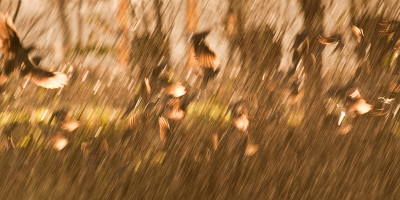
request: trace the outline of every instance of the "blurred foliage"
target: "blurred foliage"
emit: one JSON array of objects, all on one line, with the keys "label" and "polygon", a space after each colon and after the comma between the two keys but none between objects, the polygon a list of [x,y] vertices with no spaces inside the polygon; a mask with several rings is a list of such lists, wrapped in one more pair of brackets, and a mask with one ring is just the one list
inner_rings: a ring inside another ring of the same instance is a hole
[{"label": "blurred foliage", "polygon": [[[125,119],[121,117],[134,95],[142,95],[141,82],[161,60],[171,61],[173,43],[171,27],[166,32],[164,26],[178,23],[178,18],[166,19],[169,3],[157,1],[130,1],[129,14],[137,24],[129,30],[131,67],[121,69],[115,61],[118,54],[116,46],[120,32],[113,30],[118,23],[115,18],[101,19],[95,12],[99,1],[84,2],[89,16],[83,26],[89,41],[77,42],[71,38],[71,48],[59,66],[46,60],[42,67],[51,66],[55,70],[71,74],[70,84],[60,90],[47,90],[18,79],[18,75],[12,75],[1,90],[0,127],[16,122],[19,126],[12,132],[16,149],[1,155],[0,160],[0,198],[5,199],[217,199],[323,199],[328,197],[336,199],[390,199],[389,193],[399,191],[398,170],[400,146],[398,136],[400,129],[398,118],[393,118],[394,126],[387,129],[384,117],[362,116],[352,119],[346,118],[344,122],[355,125],[348,135],[337,135],[337,120],[333,117],[330,124],[325,122],[326,115],[323,104],[328,97],[322,89],[323,81],[342,84],[345,65],[341,65],[334,73],[332,80],[322,80],[319,75],[322,67],[317,38],[323,31],[322,16],[324,12],[320,1],[300,1],[306,16],[305,26],[316,30],[310,30],[310,52],[315,53],[317,65],[310,69],[311,61],[306,59],[303,64],[306,70],[305,96],[295,105],[285,105],[286,85],[282,83],[274,92],[267,89],[266,84],[273,79],[283,55],[282,48],[284,30],[277,30],[272,26],[263,25],[257,28],[253,23],[260,17],[250,18],[245,14],[255,12],[243,1],[228,1],[230,12],[236,19],[238,29],[230,35],[216,27],[211,27],[216,35],[221,34],[229,43],[221,76],[201,94],[207,94],[190,103],[185,117],[181,122],[172,122],[171,147],[163,147],[160,140],[158,118],[161,113],[155,112],[145,121],[139,119],[150,98],[142,101]],[[370,60],[373,69],[371,73],[362,72],[361,85],[381,84],[388,69],[395,59],[393,51],[387,51],[387,45],[394,36],[382,37],[375,33],[381,18],[373,15],[354,22],[364,28],[372,44]],[[255,94],[259,101],[257,113],[250,121],[247,140],[243,139],[243,134],[233,128],[229,107],[250,93]],[[66,109],[71,112],[71,118],[80,120],[80,127],[72,133],[61,132],[70,141],[64,150],[57,151],[50,147],[48,136],[58,131],[56,122],[48,123],[52,113],[59,109]],[[240,147],[248,140],[260,146],[259,150],[253,157],[244,157]],[[175,64],[167,75],[172,79],[181,81],[186,58]],[[128,134],[126,141],[121,140],[132,117],[137,117],[138,124]],[[333,24],[353,17],[349,10],[340,14]],[[347,55],[339,53],[331,64],[336,67]],[[91,152],[83,150],[82,143],[90,144]],[[198,1],[203,13],[208,3]],[[264,13],[265,5],[253,6]],[[229,76],[234,69],[238,69],[237,76]],[[26,7],[21,7],[20,13],[27,12]],[[148,30],[155,24],[154,33]],[[197,90],[197,81],[191,87]],[[205,17],[201,12],[200,21]],[[357,7],[354,12],[362,9]]]}]

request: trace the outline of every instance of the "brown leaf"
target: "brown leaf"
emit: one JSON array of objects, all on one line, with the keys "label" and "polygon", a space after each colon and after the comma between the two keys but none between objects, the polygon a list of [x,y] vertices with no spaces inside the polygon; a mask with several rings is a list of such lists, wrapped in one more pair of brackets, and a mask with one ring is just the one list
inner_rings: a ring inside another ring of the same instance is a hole
[{"label": "brown leaf", "polygon": [[218,148],[218,143],[219,143],[218,139],[218,135],[216,134],[212,134],[212,143],[214,151]]},{"label": "brown leaf", "polygon": [[170,126],[168,122],[165,118],[161,116],[162,117],[159,117],[160,134],[160,138],[164,146],[165,144],[166,146],[166,141],[167,141],[170,129]]},{"label": "brown leaf", "polygon": [[144,82],[146,87],[146,90],[149,95],[151,94],[151,89],[150,84],[148,78],[144,78]]},{"label": "brown leaf", "polygon": [[67,139],[60,134],[58,134],[54,136],[50,139],[50,143],[53,148],[59,151],[60,151],[65,148],[65,146],[69,143],[68,139]]},{"label": "brown leaf", "polygon": [[246,115],[241,115],[240,117],[233,119],[234,124],[237,129],[243,132],[247,131],[248,125],[249,125],[249,121]]},{"label": "brown leaf", "polygon": [[78,121],[74,120],[70,120],[70,121],[62,123],[60,128],[63,130],[65,130],[69,132],[71,132],[77,129],[80,125],[80,123]]},{"label": "brown leaf", "polygon": [[165,89],[166,94],[170,95],[174,97],[180,97],[184,95],[185,93],[186,95],[186,89],[181,83],[177,82],[178,83],[173,83],[171,84],[167,87]]},{"label": "brown leaf", "polygon": [[290,104],[294,104],[296,103],[303,97],[304,93],[304,89],[301,90],[297,93],[292,93],[289,97],[288,101]]},{"label": "brown leaf", "polygon": [[338,133],[344,135],[351,131],[352,130],[352,126],[349,124],[345,124],[347,125],[343,125],[339,127],[339,129]]},{"label": "brown leaf", "polygon": [[359,99],[352,107],[350,110],[354,110],[355,111],[360,115],[364,114],[368,112],[372,109],[372,105],[367,103],[366,102],[364,99]]},{"label": "brown leaf", "polygon": [[251,156],[253,155],[258,151],[259,147],[258,145],[253,144],[250,142],[249,141],[246,147],[245,154],[247,156]]}]

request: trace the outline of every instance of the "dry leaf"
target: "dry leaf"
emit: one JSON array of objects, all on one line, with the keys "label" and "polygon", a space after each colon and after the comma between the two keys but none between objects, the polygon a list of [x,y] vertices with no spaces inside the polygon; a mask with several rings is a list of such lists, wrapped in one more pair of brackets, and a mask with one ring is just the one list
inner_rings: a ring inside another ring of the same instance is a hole
[{"label": "dry leaf", "polygon": [[151,94],[151,89],[150,84],[148,78],[144,78],[145,86],[146,86],[146,90],[149,95]]},{"label": "dry leaf", "polygon": [[65,146],[70,142],[67,139],[59,134],[57,134],[57,135],[51,138],[50,142],[53,148],[59,151],[60,151],[65,148]]},{"label": "dry leaf", "polygon": [[174,97],[180,97],[184,95],[185,93],[186,95],[186,90],[184,89],[186,89],[181,83],[177,82],[178,83],[174,83],[170,85],[166,88],[165,89],[166,94],[170,95]]},{"label": "dry leaf", "polygon": [[247,156],[251,156],[253,155],[258,151],[259,147],[258,145],[252,144],[250,143],[252,142],[248,142],[247,147],[246,145],[245,155]]},{"label": "dry leaf", "polygon": [[168,121],[165,118],[161,116],[162,117],[159,117],[160,134],[160,138],[164,146],[166,143],[168,135],[168,130],[169,132],[170,128]]},{"label": "dry leaf", "polygon": [[233,121],[236,128],[241,131],[244,132],[247,130],[249,123],[249,121],[246,115],[242,115],[239,117],[234,119]]},{"label": "dry leaf", "polygon": [[366,113],[370,111],[372,109],[372,105],[368,104],[364,99],[359,99],[352,107],[350,110],[354,110],[355,111],[359,114],[361,115]]},{"label": "dry leaf", "polygon": [[80,123],[78,121],[74,120],[70,120],[70,121],[62,123],[61,125],[61,129],[64,130],[69,131],[67,132],[71,132],[75,130],[79,127]]},{"label": "dry leaf", "polygon": [[214,151],[218,148],[218,135],[217,134],[213,134],[212,137],[212,143]]}]

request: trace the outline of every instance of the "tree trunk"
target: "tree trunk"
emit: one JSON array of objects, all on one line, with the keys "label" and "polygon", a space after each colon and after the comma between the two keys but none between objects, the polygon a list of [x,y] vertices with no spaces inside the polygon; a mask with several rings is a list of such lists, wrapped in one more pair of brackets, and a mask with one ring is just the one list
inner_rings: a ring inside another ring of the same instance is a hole
[{"label": "tree trunk", "polygon": [[81,13],[82,5],[82,1],[84,0],[78,0],[77,3],[77,7],[78,11],[77,15],[78,29],[78,35],[77,40],[78,40],[77,42],[78,46],[81,46],[82,44],[83,26],[83,20],[84,20]]},{"label": "tree trunk", "polygon": [[13,17],[13,22],[15,23],[17,17],[21,6],[21,0],[18,0],[17,7]]},{"label": "tree trunk", "polygon": [[[191,34],[191,32],[194,32],[194,34],[197,30],[197,26],[199,19],[198,13],[197,12],[198,4],[197,0],[187,0],[187,6],[186,25],[187,23],[186,32],[187,34]],[[188,58],[187,64],[187,68],[190,68],[193,62],[193,58],[194,57],[190,56]],[[190,55],[195,52],[191,52],[191,49],[189,45],[188,54],[189,56]]]},{"label": "tree trunk", "polygon": [[67,17],[65,10],[68,3],[63,0],[58,0],[56,4],[58,5],[56,5],[59,15],[59,17],[61,21],[61,25],[64,30],[63,33],[62,45],[61,49],[57,49],[57,51],[61,51],[61,52],[56,53],[62,57],[64,57],[67,51],[68,52],[70,49],[70,43],[71,33],[69,25],[66,19]]},{"label": "tree trunk", "polygon": [[127,66],[127,65],[129,61],[130,54],[129,47],[129,39],[128,24],[129,16],[127,13],[128,4],[128,0],[119,0],[118,11],[118,26],[121,33],[121,37],[118,46],[118,62],[120,66]]}]

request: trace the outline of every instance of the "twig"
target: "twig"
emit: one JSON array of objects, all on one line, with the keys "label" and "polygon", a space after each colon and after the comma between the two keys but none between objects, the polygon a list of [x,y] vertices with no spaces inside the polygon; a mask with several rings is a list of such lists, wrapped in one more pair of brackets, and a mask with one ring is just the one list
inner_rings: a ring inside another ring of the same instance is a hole
[{"label": "twig", "polygon": [[21,4],[21,0],[18,0],[18,2],[16,10],[14,14],[13,21],[14,22],[15,22],[17,15],[18,15]]}]

